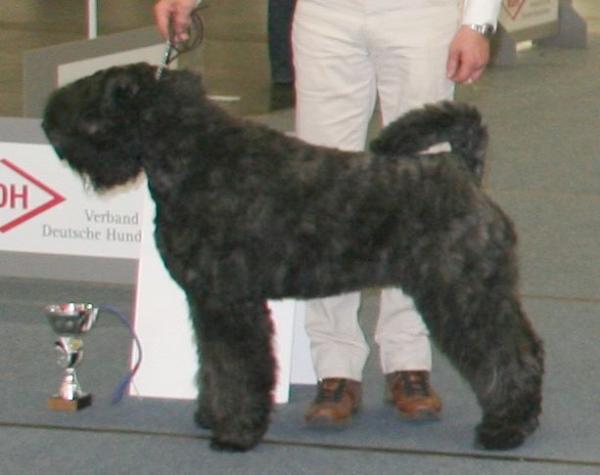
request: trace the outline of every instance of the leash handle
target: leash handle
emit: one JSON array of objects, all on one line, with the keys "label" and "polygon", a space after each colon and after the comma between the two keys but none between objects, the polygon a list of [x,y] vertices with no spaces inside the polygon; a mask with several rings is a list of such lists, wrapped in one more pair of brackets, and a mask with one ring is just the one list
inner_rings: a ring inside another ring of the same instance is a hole
[{"label": "leash handle", "polygon": [[182,54],[196,48],[203,42],[204,36],[204,24],[199,11],[202,7],[196,7],[190,12],[191,24],[188,33],[189,39],[183,42],[178,42],[174,41],[173,26],[173,20],[170,16],[169,23],[169,36],[166,42],[161,62],[156,72],[156,79],[159,80],[161,78],[164,71],[174,60]]}]

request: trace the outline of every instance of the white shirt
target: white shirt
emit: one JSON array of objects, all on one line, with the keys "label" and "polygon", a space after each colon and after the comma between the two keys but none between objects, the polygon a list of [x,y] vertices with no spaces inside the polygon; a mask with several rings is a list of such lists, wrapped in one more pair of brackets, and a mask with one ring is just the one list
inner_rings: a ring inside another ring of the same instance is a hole
[{"label": "white shirt", "polygon": [[501,0],[464,0],[462,22],[462,24],[490,24],[496,26],[501,6]]}]

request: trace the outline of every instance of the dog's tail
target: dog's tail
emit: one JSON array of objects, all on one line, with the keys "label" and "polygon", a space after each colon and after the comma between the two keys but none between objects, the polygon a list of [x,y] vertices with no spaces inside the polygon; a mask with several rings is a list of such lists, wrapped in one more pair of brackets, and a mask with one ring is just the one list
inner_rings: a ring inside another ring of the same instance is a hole
[{"label": "dog's tail", "polygon": [[453,153],[464,161],[464,165],[479,179],[482,179],[484,160],[488,137],[486,128],[482,123],[481,115],[475,107],[460,103],[445,101],[408,112],[384,128],[378,137],[371,142],[370,147],[372,152],[382,155],[413,155],[426,150],[433,145],[449,141]]}]

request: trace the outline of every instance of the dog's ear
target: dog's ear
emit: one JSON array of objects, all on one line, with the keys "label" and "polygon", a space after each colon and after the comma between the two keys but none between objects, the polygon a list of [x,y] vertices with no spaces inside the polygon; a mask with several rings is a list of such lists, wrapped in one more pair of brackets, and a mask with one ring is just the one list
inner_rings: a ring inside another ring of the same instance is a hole
[{"label": "dog's ear", "polygon": [[107,79],[102,100],[101,106],[103,113],[108,113],[121,110],[130,106],[140,92],[141,86],[137,77],[125,71],[123,71]]}]

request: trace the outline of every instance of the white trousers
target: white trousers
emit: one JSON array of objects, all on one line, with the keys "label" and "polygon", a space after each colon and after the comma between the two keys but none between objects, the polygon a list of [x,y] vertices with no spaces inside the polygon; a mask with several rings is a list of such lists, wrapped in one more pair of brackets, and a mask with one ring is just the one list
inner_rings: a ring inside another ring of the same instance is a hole
[{"label": "white trousers", "polygon": [[[454,85],[446,77],[446,62],[450,43],[459,25],[461,0],[298,0],[293,23],[292,40],[296,80],[296,133],[300,138],[312,143],[350,150],[362,150],[365,145],[369,123],[378,97],[384,125],[407,111],[425,103],[452,98]],[[369,350],[357,319],[360,293],[351,294],[309,301],[307,305],[306,327],[311,343],[311,352],[317,378],[344,377],[360,381]],[[380,348],[380,360],[384,374],[401,370],[431,370],[431,353],[427,330],[410,299],[397,289],[383,289],[375,339]]]}]

